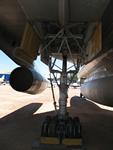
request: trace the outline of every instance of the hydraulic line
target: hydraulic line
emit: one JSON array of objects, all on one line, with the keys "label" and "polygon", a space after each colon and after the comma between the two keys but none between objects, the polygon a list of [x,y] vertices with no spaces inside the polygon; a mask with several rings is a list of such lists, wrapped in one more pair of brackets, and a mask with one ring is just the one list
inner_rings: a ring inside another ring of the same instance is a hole
[{"label": "hydraulic line", "polygon": [[52,94],[53,98],[53,102],[56,113],[57,111],[57,107],[55,97],[53,86],[52,82],[51,73],[50,74],[50,81]]},{"label": "hydraulic line", "polygon": [[54,92],[52,80],[51,73],[52,70],[51,65],[51,58],[50,56],[49,62],[49,66],[50,78],[50,82],[51,88],[53,99],[53,104],[56,112],[57,114],[57,107],[55,97],[55,93]]}]

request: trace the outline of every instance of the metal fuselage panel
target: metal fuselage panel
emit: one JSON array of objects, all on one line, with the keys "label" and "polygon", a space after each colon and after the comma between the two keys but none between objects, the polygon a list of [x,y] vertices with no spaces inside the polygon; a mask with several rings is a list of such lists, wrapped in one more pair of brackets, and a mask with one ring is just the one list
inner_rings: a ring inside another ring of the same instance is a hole
[{"label": "metal fuselage panel", "polygon": [[21,9],[17,1],[18,0],[10,0],[12,1],[7,0],[3,0],[1,1],[0,2],[0,49],[4,51],[9,57],[15,61],[17,61],[14,59],[13,52],[14,48],[20,45],[22,36],[24,30],[26,19],[26,18]]},{"label": "metal fuselage panel", "polygon": [[[80,0],[47,0],[49,1],[43,0],[32,0],[34,1],[26,0],[14,0],[10,1],[6,0],[0,2],[0,28],[1,32],[0,37],[0,48],[7,54],[12,58],[15,59],[13,56],[13,52],[14,48],[19,46],[21,44],[22,36],[24,32],[25,23],[26,21],[30,23],[42,41],[42,42],[46,35],[51,33],[53,34],[58,32],[62,27],[62,26],[79,23],[82,23],[86,25],[79,25],[73,29],[73,34],[83,34],[83,37],[87,26],[86,22],[89,23],[94,22],[100,20],[109,2],[109,0],[100,0],[102,1],[94,0],[84,0],[86,1]],[[73,53],[77,53],[76,47],[73,52]],[[75,47],[77,46],[75,45],[71,47]]]},{"label": "metal fuselage panel", "polygon": [[110,50],[94,60],[88,64],[84,66],[78,74],[80,78],[84,78],[85,79],[83,84],[81,84],[81,91],[84,96],[89,99],[102,104],[110,106],[113,106],[113,91],[112,93],[113,87],[113,60],[112,62],[113,54],[113,50]]},{"label": "metal fuselage panel", "polygon": [[[109,0],[100,0],[102,1],[94,0],[59,0],[47,0],[49,1],[43,0],[36,0],[32,1],[28,0],[19,0],[20,3],[24,10],[24,11],[29,18],[30,19],[36,21],[51,21],[58,22],[62,14],[59,16],[61,6],[64,11],[64,12],[60,12],[63,13],[69,14],[68,20],[69,24],[71,22],[82,22],[86,21],[93,22],[101,19],[103,13],[105,9],[109,2]],[[68,13],[66,12],[65,11],[65,9],[69,12]],[[63,8],[66,7],[68,7],[67,8]],[[62,1],[62,3],[60,2]]]}]

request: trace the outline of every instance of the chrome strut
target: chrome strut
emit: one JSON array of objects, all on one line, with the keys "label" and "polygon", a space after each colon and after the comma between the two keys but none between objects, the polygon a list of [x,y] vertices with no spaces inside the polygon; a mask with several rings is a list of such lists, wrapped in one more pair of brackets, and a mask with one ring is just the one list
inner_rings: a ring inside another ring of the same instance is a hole
[{"label": "chrome strut", "polygon": [[59,114],[58,112],[59,119],[65,119],[67,115],[67,103],[68,93],[67,92],[68,88],[67,83],[67,56],[63,55],[62,67],[62,71],[60,79],[59,94]]}]

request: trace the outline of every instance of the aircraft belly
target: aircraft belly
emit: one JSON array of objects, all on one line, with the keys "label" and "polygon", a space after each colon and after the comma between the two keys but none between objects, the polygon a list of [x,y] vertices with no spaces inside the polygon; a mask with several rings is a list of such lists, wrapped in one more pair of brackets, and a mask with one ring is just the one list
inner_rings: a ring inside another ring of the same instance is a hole
[{"label": "aircraft belly", "polygon": [[[109,2],[109,0],[100,0],[102,1],[94,0],[89,0],[85,1],[81,0],[69,0],[71,1],[67,1],[67,7],[69,7],[69,21],[74,22],[79,21],[77,22],[86,21],[95,21],[101,18],[102,15],[105,9]],[[19,0],[20,4],[22,7],[24,11],[24,12],[27,16],[30,21],[35,20],[35,21],[44,20],[48,20],[55,21],[57,22],[59,17],[60,11],[60,10],[64,10],[59,8],[62,6],[63,6],[61,0],[60,1],[56,0],[47,0],[49,1],[41,0],[28,1],[26,0]],[[60,19],[62,18],[60,14]],[[33,8],[35,9],[30,9]],[[68,9],[67,10],[68,12]]]}]

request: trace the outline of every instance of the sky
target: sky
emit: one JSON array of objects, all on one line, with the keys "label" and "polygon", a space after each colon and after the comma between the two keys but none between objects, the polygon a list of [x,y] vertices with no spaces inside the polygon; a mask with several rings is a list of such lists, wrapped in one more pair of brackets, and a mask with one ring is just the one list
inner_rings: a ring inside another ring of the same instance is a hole
[{"label": "sky", "polygon": [[38,56],[36,60],[34,62],[34,66],[36,71],[40,73],[40,74],[46,78],[50,77],[49,76],[49,70],[48,66],[43,63],[40,59],[40,56]]},{"label": "sky", "polygon": [[13,70],[14,68],[18,67],[7,55],[0,50],[0,71],[8,71],[9,72]]},{"label": "sky", "polygon": [[[19,66],[4,53],[2,52],[4,51],[0,50],[0,71],[3,71],[10,72],[16,68]],[[37,57],[37,60],[33,63],[35,63],[35,69],[43,75],[44,75],[44,76],[49,74],[48,66],[46,65],[40,61],[40,57]]]},{"label": "sky", "polygon": [[[19,66],[4,53],[2,52],[4,51],[0,50],[0,72],[3,72],[1,71],[6,72],[10,72]],[[34,61],[34,65],[37,72],[38,72],[43,76],[46,78],[50,77],[49,76],[49,70],[47,65],[45,65],[42,61],[41,63],[40,56],[38,56],[36,61]],[[59,60],[58,59],[56,63],[60,68],[62,66],[62,62]],[[73,64],[68,63],[68,67],[72,65]],[[54,69],[56,69],[55,67]]]},{"label": "sky", "polygon": [[[16,68],[19,66],[12,60],[1,50],[0,51],[0,72],[10,72]],[[38,56],[36,60],[34,62],[35,70],[40,73],[40,74],[46,78],[50,77],[49,76],[49,71],[48,66],[43,63],[40,59],[40,56]],[[58,66],[61,66],[61,62],[59,60],[57,63]]]}]

